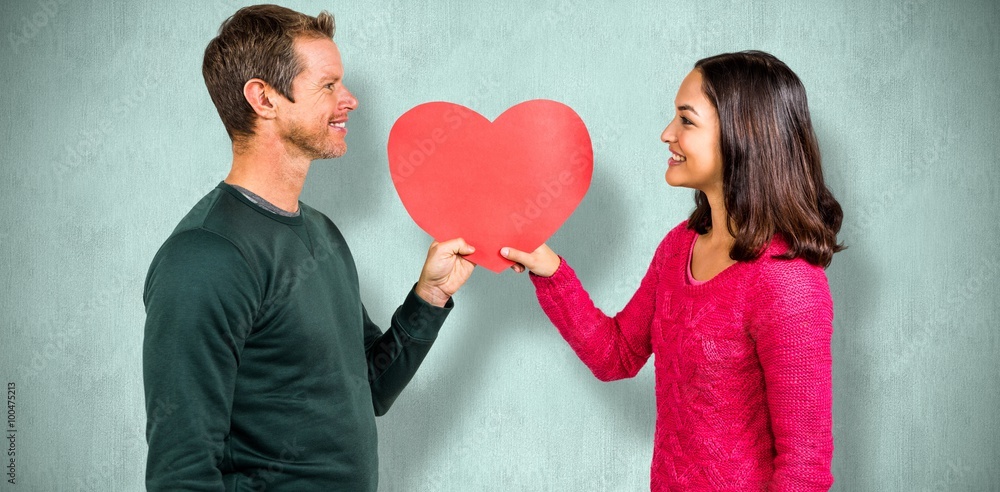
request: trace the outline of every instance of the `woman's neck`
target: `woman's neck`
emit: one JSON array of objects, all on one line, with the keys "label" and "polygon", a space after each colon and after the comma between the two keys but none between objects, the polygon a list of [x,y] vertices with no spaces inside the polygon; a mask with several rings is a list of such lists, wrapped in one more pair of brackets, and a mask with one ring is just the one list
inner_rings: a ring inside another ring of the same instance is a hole
[{"label": "woman's neck", "polygon": [[714,190],[704,191],[711,209],[712,226],[704,236],[704,238],[710,245],[724,247],[728,251],[735,242],[735,238],[730,232],[731,219],[725,206],[724,198],[721,190]]}]

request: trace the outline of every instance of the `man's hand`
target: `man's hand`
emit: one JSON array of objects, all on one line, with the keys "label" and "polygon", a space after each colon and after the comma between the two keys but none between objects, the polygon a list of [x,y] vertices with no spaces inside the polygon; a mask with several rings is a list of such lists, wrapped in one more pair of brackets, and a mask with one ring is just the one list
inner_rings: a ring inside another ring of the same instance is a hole
[{"label": "man's hand", "polygon": [[472,273],[475,265],[462,256],[474,253],[474,248],[462,239],[458,238],[442,242],[432,242],[420,278],[415,288],[416,294],[429,303],[436,306],[443,307],[451,296],[462,286]]},{"label": "man's hand", "polygon": [[554,274],[561,263],[560,258],[545,244],[543,244],[530,254],[508,247],[501,248],[501,256],[516,263],[511,268],[518,273],[522,273],[526,268],[536,275],[543,277],[549,277]]}]

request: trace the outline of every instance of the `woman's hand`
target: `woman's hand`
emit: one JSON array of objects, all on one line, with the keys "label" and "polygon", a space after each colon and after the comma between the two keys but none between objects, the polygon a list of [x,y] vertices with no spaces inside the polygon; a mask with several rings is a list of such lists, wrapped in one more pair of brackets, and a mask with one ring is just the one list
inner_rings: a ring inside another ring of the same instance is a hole
[{"label": "woman's hand", "polygon": [[560,258],[544,243],[531,253],[527,253],[508,247],[501,248],[500,254],[506,259],[516,262],[511,268],[519,274],[527,269],[536,275],[543,277],[549,277],[554,274],[561,262]]}]

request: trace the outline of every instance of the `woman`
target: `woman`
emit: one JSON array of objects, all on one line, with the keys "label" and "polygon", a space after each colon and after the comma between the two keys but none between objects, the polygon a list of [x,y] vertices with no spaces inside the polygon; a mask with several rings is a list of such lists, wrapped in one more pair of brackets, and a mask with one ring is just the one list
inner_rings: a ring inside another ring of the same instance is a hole
[{"label": "woman", "polygon": [[721,54],[698,61],[677,92],[675,116],[660,136],[671,152],[665,177],[669,185],[695,188],[695,211],[663,239],[637,292],[621,312],[610,318],[595,307],[569,265],[544,244],[531,254],[504,247],[500,254],[515,262],[515,271],[530,270],[540,305],[573,349],[598,378],[605,381],[631,377],[655,354],[657,417],[651,479],[651,490],[828,490],[833,481],[830,469],[833,448],[831,366],[832,302],[824,269],[843,246],[835,242],[842,220],[841,207],[824,184],[817,142],[810,121],[805,91],[798,77],[780,60],[760,51]]}]

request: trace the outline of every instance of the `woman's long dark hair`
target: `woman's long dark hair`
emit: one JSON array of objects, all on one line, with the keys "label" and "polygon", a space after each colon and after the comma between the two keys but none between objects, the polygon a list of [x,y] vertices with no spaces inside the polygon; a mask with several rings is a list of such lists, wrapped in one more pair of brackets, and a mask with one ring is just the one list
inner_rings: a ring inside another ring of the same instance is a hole
[{"label": "woman's long dark hair", "polygon": [[[789,259],[801,257],[811,264],[825,267],[830,264],[833,254],[846,248],[836,238],[844,216],[841,207],[824,183],[818,144],[811,124],[805,90],[796,74],[773,55],[759,51],[718,54],[695,63],[703,78],[702,89],[717,110],[720,123],[724,202],[731,222],[727,227],[736,240],[729,257],[740,262],[758,258],[763,253],[775,233],[780,233],[789,245],[789,251],[774,258]],[[710,205],[703,191],[695,194],[696,208],[689,217],[688,227],[704,235],[712,226]]]}]

